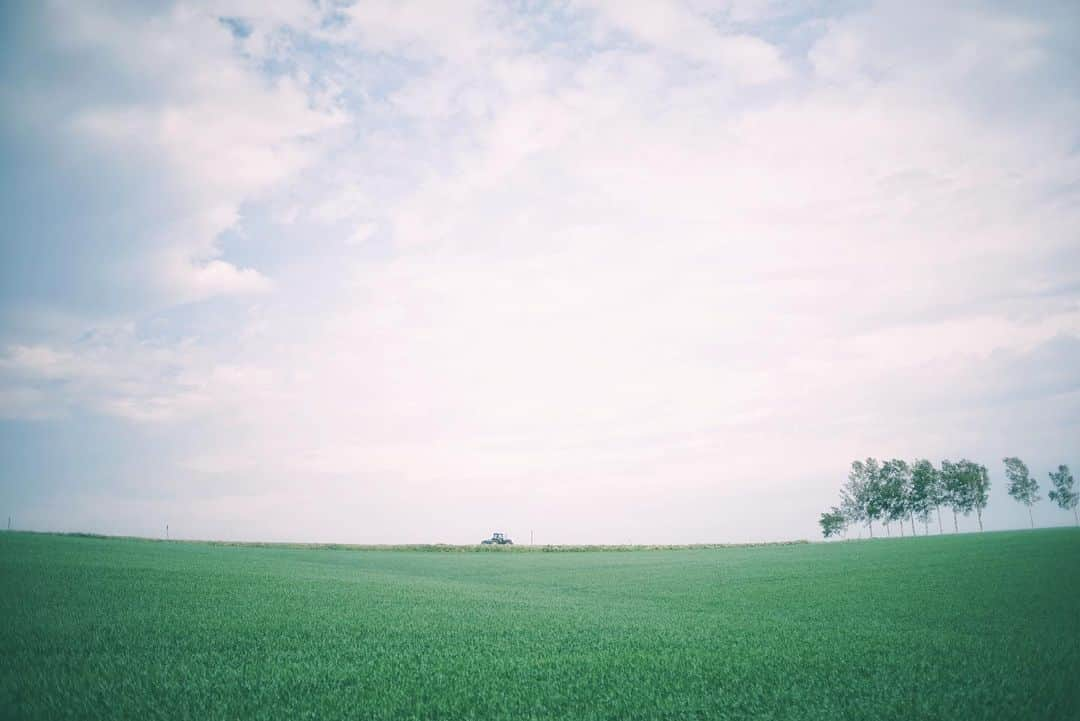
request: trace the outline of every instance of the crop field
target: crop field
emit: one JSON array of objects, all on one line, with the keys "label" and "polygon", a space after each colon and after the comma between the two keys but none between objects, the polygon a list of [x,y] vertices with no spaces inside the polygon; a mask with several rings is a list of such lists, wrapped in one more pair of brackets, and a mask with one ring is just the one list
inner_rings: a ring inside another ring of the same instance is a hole
[{"label": "crop field", "polygon": [[0,717],[24,719],[105,718],[156,719],[737,719],[1080,719],[1080,529],[1052,530],[748,548],[552,553],[528,552],[452,553],[227,546],[9,533],[0,536]]}]

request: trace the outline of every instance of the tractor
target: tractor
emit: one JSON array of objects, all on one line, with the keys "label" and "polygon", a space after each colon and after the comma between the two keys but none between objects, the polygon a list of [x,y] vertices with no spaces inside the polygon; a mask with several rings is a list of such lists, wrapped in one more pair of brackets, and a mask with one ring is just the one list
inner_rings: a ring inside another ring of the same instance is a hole
[{"label": "tractor", "polygon": [[500,532],[494,532],[491,538],[482,541],[481,545],[513,545],[513,541]]}]

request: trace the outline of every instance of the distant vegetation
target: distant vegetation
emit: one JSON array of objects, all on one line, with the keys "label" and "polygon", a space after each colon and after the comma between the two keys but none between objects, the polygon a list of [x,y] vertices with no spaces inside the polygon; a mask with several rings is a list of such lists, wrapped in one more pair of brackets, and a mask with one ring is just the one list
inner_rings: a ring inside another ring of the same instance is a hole
[{"label": "distant vegetation", "polygon": [[[795,545],[809,543],[804,540],[733,543],[673,544],[557,544],[526,545],[462,544],[359,544],[194,540],[181,540],[173,539],[167,543],[226,547],[342,551],[400,551],[434,553],[536,553],[591,552],[626,552],[656,550],[661,551],[686,551]],[[81,532],[65,533],[43,533],[23,531],[19,534],[50,536],[57,536],[118,541],[135,541],[151,543],[166,543],[166,539],[107,535]]]},{"label": "distant vegetation", "polygon": [[[990,486],[989,473],[985,466],[966,459],[957,461],[943,460],[938,469],[927,459],[919,459],[910,464],[901,459],[891,459],[880,463],[874,458],[853,462],[846,482],[841,490],[840,504],[823,513],[818,520],[825,538],[842,534],[850,527],[866,525],[870,536],[874,537],[874,522],[881,524],[887,535],[892,535],[892,525],[897,524],[900,536],[905,535],[905,522],[910,522],[911,535],[916,535],[916,522],[922,523],[924,534],[929,534],[930,521],[936,516],[939,533],[943,532],[941,513],[943,507],[952,512],[954,532],[958,532],[958,516],[976,513],[980,532],[983,528],[982,513],[988,503]],[[1030,508],[1040,500],[1038,483],[1018,457],[1003,458],[1010,497],[1028,507],[1030,525],[1035,527]],[[1075,481],[1066,465],[1049,474],[1052,489],[1048,497],[1063,510],[1071,510],[1079,525],[1077,507],[1080,496],[1075,489]]]}]

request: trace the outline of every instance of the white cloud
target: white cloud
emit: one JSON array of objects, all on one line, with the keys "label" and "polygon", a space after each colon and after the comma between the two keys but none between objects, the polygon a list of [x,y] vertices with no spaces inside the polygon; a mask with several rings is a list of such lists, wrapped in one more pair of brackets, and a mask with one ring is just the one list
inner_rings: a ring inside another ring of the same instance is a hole
[{"label": "white cloud", "polygon": [[883,2],[876,5],[873,12],[860,13],[827,22],[827,33],[810,49],[809,58],[817,74],[824,79],[840,82],[864,82],[916,83],[927,90],[972,81],[974,77],[993,78],[999,83],[1033,71],[1048,57],[1042,43],[1050,31],[1046,26],[1024,18],[1011,17],[989,8],[963,4],[952,6],[913,5],[909,3]]},{"label": "white cloud", "polygon": [[[566,35],[523,30],[551,19],[511,17],[505,8],[359,3],[344,10],[348,23],[321,28],[307,10],[268,20],[250,5],[230,12],[252,18],[251,52],[299,56],[273,28],[285,22],[319,45],[319,67],[272,81],[237,59],[229,34],[195,45],[199,59],[157,98],[86,108],[75,123],[99,142],[130,146],[159,159],[190,193],[192,213],[160,232],[165,253],[143,253],[133,268],[167,284],[176,302],[276,289],[251,310],[178,325],[189,332],[157,335],[122,325],[111,333],[14,343],[0,363],[0,407],[17,416],[78,406],[177,434],[176,477],[210,476],[227,491],[201,511],[247,518],[252,484],[270,517],[303,505],[309,536],[344,503],[370,507],[365,527],[392,535],[424,532],[410,511],[461,512],[463,527],[501,513],[523,524],[545,515],[549,530],[569,540],[593,509],[611,529],[642,529],[637,540],[712,540],[717,527],[742,538],[807,535],[850,458],[865,455],[1006,453],[1067,454],[1077,419],[1074,372],[1062,371],[1080,334],[1076,247],[1077,103],[1027,88],[1052,58],[1045,27],[991,13],[887,5],[813,23],[822,33],[807,52],[747,35],[753,22],[790,13],[787,5],[592,4],[568,8]],[[266,252],[277,273],[227,254],[218,234],[250,221],[251,227],[288,226]],[[160,19],[159,42],[180,28],[207,29],[217,20],[197,13]],[[776,508],[780,496],[792,517],[765,519],[763,499]],[[169,51],[153,51],[149,68],[168,67]],[[191,420],[202,430],[181,442],[179,429]],[[339,102],[319,93],[344,88]]]},{"label": "white cloud", "polygon": [[[232,38],[215,12],[179,5],[162,16],[133,18],[89,8],[56,8],[57,43],[105,56],[118,71],[118,81],[143,86],[144,94],[127,101],[112,100],[79,108],[71,119],[71,129],[82,139],[102,147],[120,162],[135,156],[161,176],[164,191],[182,196],[185,217],[163,219],[164,228],[147,230],[152,242],[164,242],[167,247],[149,280],[173,300],[188,301],[232,293],[267,290],[271,284],[256,269],[240,268],[218,257],[218,236],[236,224],[241,204],[259,199],[260,195],[311,164],[325,152],[325,136],[348,120],[345,113],[301,72],[271,78],[259,70],[257,62],[237,52]],[[278,21],[312,22],[316,19],[296,12],[285,12]]]},{"label": "white cloud", "polygon": [[755,85],[784,79],[790,72],[776,47],[760,38],[719,28],[714,19],[696,12],[679,2],[633,3],[603,0],[587,3],[614,27],[628,33],[635,39],[661,51],[708,63],[739,84]]},{"label": "white cloud", "polygon": [[28,346],[16,345],[9,349],[5,356],[0,359],[0,368],[17,375],[28,375],[33,377],[48,378],[64,377],[77,365],[78,361],[72,354],[59,351],[44,346]]},{"label": "white cloud", "polygon": [[376,0],[351,4],[342,11],[350,21],[344,29],[345,33],[358,35],[366,51],[384,52],[425,59],[472,59],[485,52],[498,49],[504,38],[493,29],[495,11],[490,4],[477,0],[465,0],[451,4],[422,2],[415,0],[396,2],[389,0]]},{"label": "white cloud", "polygon": [[227,262],[216,259],[201,262],[175,257],[169,267],[163,270],[162,283],[173,292],[175,298],[182,300],[198,300],[211,297],[264,292],[270,290],[273,286],[272,282],[257,271],[249,268],[241,269]]},{"label": "white cloud", "polygon": [[352,233],[345,242],[350,245],[362,245],[371,239],[377,230],[377,226],[372,223],[360,223],[354,228]]}]

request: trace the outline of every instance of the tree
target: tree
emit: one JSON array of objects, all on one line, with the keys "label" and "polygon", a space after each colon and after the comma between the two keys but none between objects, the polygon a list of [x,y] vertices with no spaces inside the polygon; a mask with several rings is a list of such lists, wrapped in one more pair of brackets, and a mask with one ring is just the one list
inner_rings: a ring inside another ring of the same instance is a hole
[{"label": "tree", "polygon": [[967,461],[960,461],[968,464],[969,480],[971,487],[972,500],[977,515],[980,533],[983,531],[981,516],[982,511],[987,506],[989,498],[990,481],[987,468],[983,465]]},{"label": "tree", "polygon": [[1017,501],[1026,505],[1029,513],[1029,522],[1032,528],[1034,527],[1031,506],[1040,499],[1038,492],[1038,482],[1030,475],[1028,467],[1018,457],[1005,457],[1003,461],[1007,478],[1009,483],[1008,490],[1009,495]]},{"label": "tree", "polygon": [[877,460],[871,457],[862,464],[865,476],[864,493],[864,502],[866,515],[870,523],[872,537],[872,523],[876,520],[881,521],[885,515],[885,505],[881,485],[881,477],[880,466]]},{"label": "tree", "polygon": [[865,462],[856,460],[852,463],[847,482],[842,490],[841,509],[848,521],[853,524],[867,523],[871,539],[873,535],[873,522],[882,518],[883,512],[880,496],[880,468],[876,459],[868,458]]},{"label": "tree", "polygon": [[848,480],[841,489],[841,504],[840,508],[848,525],[854,525],[859,526],[868,521],[865,511],[865,505],[863,501],[864,492],[862,474],[862,470],[856,471],[855,464],[862,465],[856,461],[849,475]]},{"label": "tree", "polygon": [[880,471],[879,493],[884,517],[889,521],[899,521],[901,536],[903,536],[903,521],[910,515],[909,504],[910,469],[905,461],[898,459],[891,459],[883,462]]},{"label": "tree", "polygon": [[915,519],[915,511],[913,503],[913,483],[911,467],[905,462],[901,461],[903,464],[903,472],[902,476],[903,484],[903,489],[904,509],[911,524],[912,537],[916,536]]},{"label": "tree", "polygon": [[1075,481],[1067,465],[1060,465],[1055,473],[1050,471],[1049,475],[1053,488],[1049,493],[1049,498],[1064,510],[1072,510],[1079,526],[1080,524],[1080,516],[1077,512],[1078,503],[1080,503],[1080,495],[1075,490]]},{"label": "tree", "polygon": [[873,521],[877,517],[870,512],[875,509],[872,499],[874,482],[870,476],[877,471],[869,467],[861,461],[854,461],[841,494],[841,508],[848,523],[853,524],[867,523],[871,538],[873,537]]},{"label": "tree", "polygon": [[977,514],[980,532],[983,530],[981,512],[987,505],[989,494],[989,476],[986,467],[966,459],[962,459],[954,463],[948,460],[941,461],[941,473],[944,501],[954,512],[954,531],[958,532],[957,514],[969,515],[973,509]]},{"label": "tree", "polygon": [[[911,480],[909,502],[911,514],[923,522],[927,536],[931,511],[939,505],[938,473],[931,462],[925,459],[918,459],[911,464]],[[940,511],[938,515],[940,533]]]},{"label": "tree", "polygon": [[834,505],[829,511],[822,513],[819,520],[824,538],[839,534],[847,527],[847,521],[844,513]]},{"label": "tree", "polygon": [[967,496],[965,492],[963,478],[958,464],[946,459],[941,462],[941,468],[940,472],[943,504],[950,508],[953,512],[954,518],[954,532],[958,532],[958,513],[969,514],[971,509],[967,504]]},{"label": "tree", "polygon": [[934,471],[932,491],[933,504],[938,522],[939,526],[939,534],[943,534],[943,529],[941,517],[941,506],[945,505],[945,491],[943,479],[940,471],[935,469]]}]

